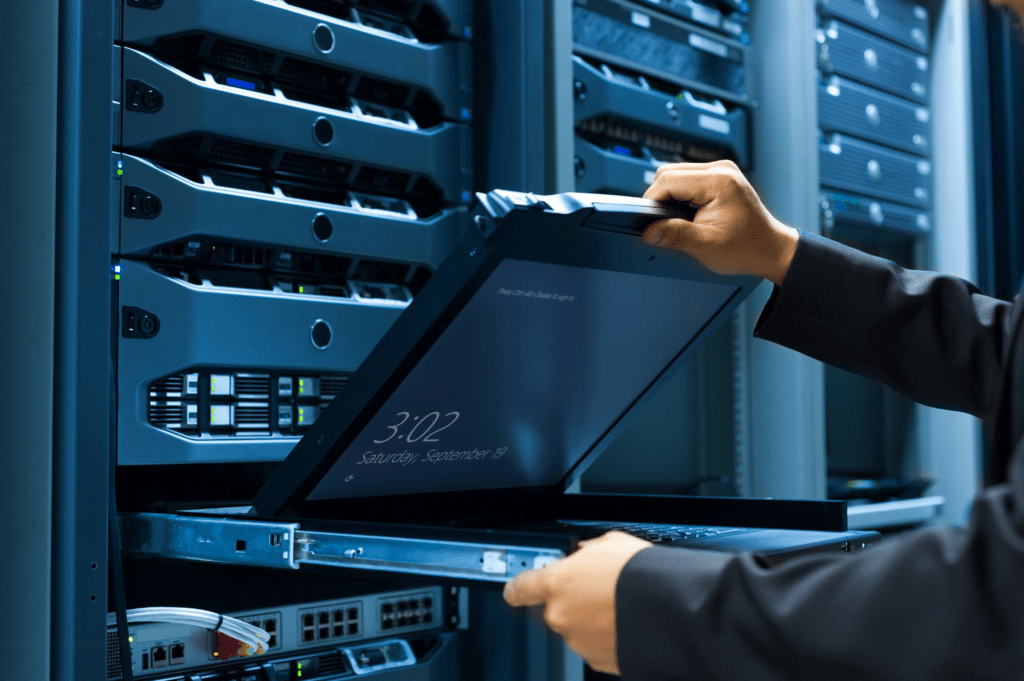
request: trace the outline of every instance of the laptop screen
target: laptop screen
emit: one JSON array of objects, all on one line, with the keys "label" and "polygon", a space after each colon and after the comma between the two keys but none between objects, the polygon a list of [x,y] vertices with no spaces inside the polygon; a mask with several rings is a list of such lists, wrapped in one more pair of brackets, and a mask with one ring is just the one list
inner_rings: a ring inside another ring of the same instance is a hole
[{"label": "laptop screen", "polygon": [[355,497],[553,485],[560,481],[688,345],[739,289],[731,285],[512,259],[502,261],[306,498],[313,501]]}]

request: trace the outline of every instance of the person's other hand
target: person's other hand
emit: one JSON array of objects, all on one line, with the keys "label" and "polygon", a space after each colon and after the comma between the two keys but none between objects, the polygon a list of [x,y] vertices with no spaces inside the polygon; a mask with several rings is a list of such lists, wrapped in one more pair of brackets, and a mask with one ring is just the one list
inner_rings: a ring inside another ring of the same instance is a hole
[{"label": "person's other hand", "polygon": [[507,583],[504,590],[504,598],[511,606],[545,605],[544,618],[548,626],[563,637],[567,645],[585,659],[594,670],[619,675],[616,648],[615,592],[619,575],[632,556],[653,544],[622,532],[612,531],[592,540],[580,542],[581,548],[570,556],[542,568],[525,571]]},{"label": "person's other hand", "polygon": [[646,243],[680,250],[690,255],[711,271],[721,274],[755,275],[779,283],[785,275],[796,248],[799,231],[783,224],[771,215],[738,167],[732,161],[717,161],[712,163],[689,163],[667,164],[658,168],[655,180],[643,196],[648,199],[686,201],[698,207],[693,223],[683,219],[662,220],[651,224],[645,231],[643,237]]}]

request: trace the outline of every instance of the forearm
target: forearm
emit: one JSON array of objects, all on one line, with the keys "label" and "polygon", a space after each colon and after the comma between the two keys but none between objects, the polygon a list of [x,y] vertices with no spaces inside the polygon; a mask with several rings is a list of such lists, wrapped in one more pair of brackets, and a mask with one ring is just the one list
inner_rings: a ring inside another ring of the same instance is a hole
[{"label": "forearm", "polygon": [[637,553],[624,568],[616,590],[619,666],[626,681],[758,679],[764,681],[811,679],[902,681],[939,681],[972,678],[1015,678],[1024,626],[1018,613],[1024,612],[1024,592],[1018,587],[1024,564],[1021,539],[1009,522],[1004,488],[977,500],[969,529],[932,528],[891,539],[860,553],[798,557],[776,568],[763,568],[751,555],[734,556],[723,565],[701,560],[700,552],[654,547]]},{"label": "forearm", "polygon": [[812,233],[802,233],[786,270],[778,269],[785,277],[785,287],[776,288],[755,325],[754,335],[785,346],[848,371],[875,378],[923,404],[962,411],[984,418],[992,410],[999,388],[1013,305],[985,296],[971,283],[947,274],[906,269]]}]

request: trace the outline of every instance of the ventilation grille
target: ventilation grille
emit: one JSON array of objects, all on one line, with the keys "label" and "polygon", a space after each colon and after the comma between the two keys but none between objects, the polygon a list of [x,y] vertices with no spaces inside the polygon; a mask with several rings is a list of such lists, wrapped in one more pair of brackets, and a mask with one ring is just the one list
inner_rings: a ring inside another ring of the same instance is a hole
[{"label": "ventilation grille", "polygon": [[303,155],[291,152],[284,152],[276,171],[281,174],[292,175],[308,179],[329,182],[346,182],[352,166],[345,163]]},{"label": "ventilation grille", "polygon": [[260,397],[265,397],[269,395],[270,389],[270,374],[264,375],[237,374],[234,381],[235,387],[235,394],[240,397],[247,397],[251,396]]},{"label": "ventilation grille", "polygon": [[251,404],[241,402],[235,405],[234,414],[235,425],[239,427],[259,427],[269,428],[269,420],[270,412],[269,405],[265,403]]},{"label": "ventilation grille", "polygon": [[347,189],[388,196],[387,200],[406,199],[419,218],[428,217],[437,213],[440,208],[442,193],[428,178],[408,173],[378,168],[361,164],[357,167],[351,163],[290,152],[277,153],[273,149],[214,137],[207,139],[200,134],[164,141],[154,147],[154,160],[163,167],[193,181],[202,181],[202,175],[207,174],[218,185],[272,194],[271,182],[278,184],[284,194],[293,198],[350,206]]},{"label": "ventilation grille", "polygon": [[346,672],[346,664],[341,654],[337,652],[318,657],[318,675],[324,677]]},{"label": "ventilation grille", "polygon": [[252,145],[216,139],[211,146],[208,157],[213,161],[255,169],[262,169],[267,167],[273,156],[273,150]]},{"label": "ventilation grille", "polygon": [[323,400],[333,399],[347,383],[349,376],[323,376],[320,382],[320,395]]},{"label": "ventilation grille", "polygon": [[185,408],[183,404],[179,403],[164,403],[151,401],[149,404],[149,412],[148,416],[151,424],[164,426],[171,425],[177,426],[183,423],[185,416]]},{"label": "ventilation grille", "polygon": [[[352,111],[348,94],[382,105],[407,109],[419,128],[429,128],[438,125],[444,117],[441,105],[428,91],[412,86],[379,79],[374,76],[355,73],[240,44],[210,35],[192,35],[156,42],[153,50],[169,63],[201,80],[204,70],[210,70],[216,81],[224,85],[229,74],[244,75],[254,91],[273,94],[277,87],[289,99],[343,111]],[[208,51],[204,51],[204,45],[209,45]]]},{"label": "ventilation grille", "polygon": [[264,267],[268,263],[272,250],[230,243],[214,243],[211,248],[207,261],[211,263],[226,264],[259,267]]},{"label": "ventilation grille", "polygon": [[114,681],[122,679],[123,674],[121,666],[122,664],[121,651],[119,643],[119,637],[116,629],[107,631],[106,646],[106,677],[107,681]]},{"label": "ventilation grille", "polygon": [[175,393],[179,394],[184,392],[184,376],[179,374],[161,379],[152,383],[150,387],[150,392],[164,394],[171,393]]}]

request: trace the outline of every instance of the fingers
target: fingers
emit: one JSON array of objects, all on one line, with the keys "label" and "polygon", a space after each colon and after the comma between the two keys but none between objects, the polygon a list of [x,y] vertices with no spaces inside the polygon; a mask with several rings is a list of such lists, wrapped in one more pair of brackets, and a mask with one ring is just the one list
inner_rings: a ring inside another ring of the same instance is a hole
[{"label": "fingers", "polygon": [[547,589],[543,572],[544,568],[525,571],[506,583],[503,594],[507,603],[513,607],[528,606],[543,604],[547,598]]},{"label": "fingers", "polygon": [[656,173],[655,180],[645,193],[644,198],[659,201],[670,199],[690,202],[698,206],[703,206],[713,201],[728,184],[734,183],[742,174],[734,163],[726,161],[703,164],[688,163],[668,164],[659,167]]},{"label": "fingers", "polygon": [[681,249],[685,250],[686,244],[691,243],[697,227],[691,222],[683,219],[674,218],[662,220],[653,223],[646,228],[642,236],[644,242],[650,245]]}]

